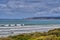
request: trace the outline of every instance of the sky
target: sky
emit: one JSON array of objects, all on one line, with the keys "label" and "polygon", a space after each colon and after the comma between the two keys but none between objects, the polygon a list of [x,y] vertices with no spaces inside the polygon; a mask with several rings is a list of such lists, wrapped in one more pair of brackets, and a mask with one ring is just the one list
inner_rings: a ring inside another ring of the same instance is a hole
[{"label": "sky", "polygon": [[60,17],[60,0],[0,0],[0,19],[19,19],[31,17]]}]

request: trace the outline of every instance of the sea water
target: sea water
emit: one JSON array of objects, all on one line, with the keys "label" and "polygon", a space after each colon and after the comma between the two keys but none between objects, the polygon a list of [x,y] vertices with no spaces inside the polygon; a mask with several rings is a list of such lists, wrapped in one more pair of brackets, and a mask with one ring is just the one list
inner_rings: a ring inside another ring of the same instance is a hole
[{"label": "sea water", "polygon": [[37,32],[41,32],[50,30],[56,28],[60,28],[60,20],[51,20],[53,19],[47,20],[48,19],[42,20],[38,19],[34,20],[30,19],[32,20],[22,19],[0,19],[0,24],[24,24],[24,26],[16,27],[18,26],[14,27],[15,26],[11,27],[10,26],[8,27],[1,27],[0,25],[0,37],[4,36],[2,37],[7,36],[14,34],[12,35],[14,35],[22,33],[26,33]]},{"label": "sea water", "polygon": [[29,20],[27,19],[0,19],[0,24],[19,24],[32,25],[40,25],[53,24],[60,24],[60,20],[54,20],[50,19],[52,20],[46,20],[48,19],[44,20],[36,19],[35,20],[33,19]]}]

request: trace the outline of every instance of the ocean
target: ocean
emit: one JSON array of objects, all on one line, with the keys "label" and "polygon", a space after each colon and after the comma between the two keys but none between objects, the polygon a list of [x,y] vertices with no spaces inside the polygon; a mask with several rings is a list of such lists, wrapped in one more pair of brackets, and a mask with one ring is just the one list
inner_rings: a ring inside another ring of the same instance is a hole
[{"label": "ocean", "polygon": [[24,19],[0,19],[0,24],[19,24],[32,25],[42,25],[55,24],[60,24],[60,20],[54,20],[52,19],[48,20],[50,19],[46,20],[48,19],[43,20],[37,19],[34,20],[30,19],[32,20]]},{"label": "ocean", "polygon": [[5,37],[11,35],[15,35],[23,33],[27,33],[38,32],[48,32],[46,31],[50,30],[57,28],[60,28],[60,20],[50,20],[52,19],[48,20],[43,20],[37,19],[39,20],[35,19],[37,20],[33,20],[21,19],[0,19],[0,24],[24,24],[24,26],[2,26],[4,27],[0,26],[0,37]]}]

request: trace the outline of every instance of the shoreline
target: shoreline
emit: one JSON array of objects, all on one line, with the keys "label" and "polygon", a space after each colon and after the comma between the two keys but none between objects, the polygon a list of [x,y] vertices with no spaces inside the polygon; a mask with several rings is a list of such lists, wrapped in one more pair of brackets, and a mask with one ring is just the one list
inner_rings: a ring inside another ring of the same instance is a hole
[{"label": "shoreline", "polygon": [[1,31],[0,35],[1,37],[4,36],[2,37],[9,35],[7,36],[11,35],[15,35],[24,33],[28,33],[39,32],[46,32],[53,29],[60,28],[60,24],[56,25],[34,25],[22,26],[15,26],[9,27],[11,26],[7,27],[0,27],[0,33]]}]

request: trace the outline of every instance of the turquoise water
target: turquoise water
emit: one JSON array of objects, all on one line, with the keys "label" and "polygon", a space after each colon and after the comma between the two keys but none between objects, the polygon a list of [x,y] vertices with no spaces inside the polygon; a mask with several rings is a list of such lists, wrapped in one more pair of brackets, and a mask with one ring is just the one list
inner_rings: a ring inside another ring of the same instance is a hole
[{"label": "turquoise water", "polygon": [[[14,27],[9,26],[9,27],[2,26],[4,27],[0,26],[0,37],[4,37],[5,35],[5,38],[8,34],[8,36],[14,34],[12,35],[16,34],[25,33],[38,32],[43,32],[43,31],[47,32],[49,30],[57,28],[60,28],[60,25],[47,25],[50,24],[60,24],[60,20],[27,20],[23,19],[25,20],[19,19],[0,19],[0,24],[24,24],[29,26],[24,26],[16,27],[12,26]],[[13,33],[12,34],[12,32],[13,32]]]},{"label": "turquoise water", "polygon": [[0,24],[19,24],[32,25],[42,25],[45,24],[43,25],[48,24],[60,24],[60,20],[31,20],[19,19],[0,19]]}]

